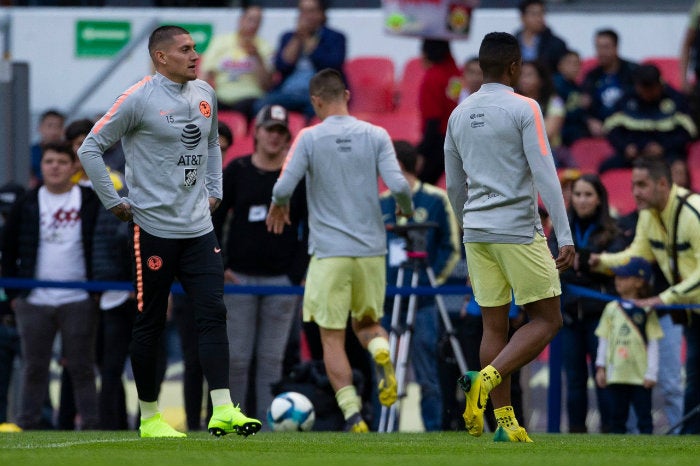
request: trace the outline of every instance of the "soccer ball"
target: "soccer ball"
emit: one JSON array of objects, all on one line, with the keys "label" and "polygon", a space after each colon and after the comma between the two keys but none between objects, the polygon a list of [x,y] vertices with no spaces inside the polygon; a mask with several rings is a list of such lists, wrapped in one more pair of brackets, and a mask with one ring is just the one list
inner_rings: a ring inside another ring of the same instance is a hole
[{"label": "soccer ball", "polygon": [[273,431],[283,432],[284,431],[307,431],[311,430],[315,420],[314,408],[312,402],[303,394],[296,392],[284,392],[274,398],[267,413],[267,417],[268,423]]}]

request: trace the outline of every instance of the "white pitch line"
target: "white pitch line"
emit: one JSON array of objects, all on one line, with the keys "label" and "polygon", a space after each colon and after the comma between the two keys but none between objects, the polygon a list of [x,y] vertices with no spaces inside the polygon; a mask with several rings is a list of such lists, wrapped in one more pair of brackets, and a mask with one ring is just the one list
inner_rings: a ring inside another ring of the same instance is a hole
[{"label": "white pitch line", "polygon": [[62,448],[71,447],[81,445],[112,443],[130,442],[141,441],[141,439],[137,438],[135,439],[108,439],[88,440],[74,441],[70,442],[34,444],[28,445],[30,444],[5,447],[10,450],[39,449]]}]

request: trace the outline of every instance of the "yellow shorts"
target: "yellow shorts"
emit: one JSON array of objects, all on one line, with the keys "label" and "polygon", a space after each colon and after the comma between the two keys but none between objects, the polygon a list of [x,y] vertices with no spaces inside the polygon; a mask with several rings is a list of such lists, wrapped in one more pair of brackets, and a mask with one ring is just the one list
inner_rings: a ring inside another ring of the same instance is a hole
[{"label": "yellow shorts", "polygon": [[346,328],[349,311],[353,318],[360,320],[366,316],[378,321],[383,315],[383,309],[386,290],[386,270],[385,255],[369,257],[333,257],[320,259],[313,256],[310,262],[306,280],[303,307],[303,318],[304,322],[315,321],[321,328],[332,329],[342,329]]},{"label": "yellow shorts", "polygon": [[543,236],[536,233],[531,244],[482,243],[465,243],[466,256],[472,287],[476,301],[480,306],[493,307],[504,305],[511,302],[511,289],[515,297],[515,304],[522,305],[560,295],[561,291],[561,284],[554,260]]}]

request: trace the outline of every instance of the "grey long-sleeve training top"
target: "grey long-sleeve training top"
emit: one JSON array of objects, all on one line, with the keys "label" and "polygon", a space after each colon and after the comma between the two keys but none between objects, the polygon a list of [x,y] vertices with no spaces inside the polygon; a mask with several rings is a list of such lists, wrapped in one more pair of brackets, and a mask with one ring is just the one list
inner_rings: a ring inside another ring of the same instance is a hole
[{"label": "grey long-sleeve training top", "polygon": [[527,244],[531,242],[535,231],[543,232],[538,211],[538,191],[551,218],[560,247],[573,243],[562,194],[545,129],[540,107],[534,100],[514,93],[512,88],[498,83],[487,83],[455,109],[449,120],[445,145],[445,166],[448,195],[456,216],[463,219],[464,242],[482,242]]},{"label": "grey long-sleeve training top", "polygon": [[222,199],[222,158],[218,140],[218,125],[215,92],[206,82],[199,80],[178,84],[157,73],[145,78],[125,91],[102,118],[95,125],[78,152],[82,164],[104,206],[109,209],[122,202],[109,177],[102,157],[105,151],[121,138],[126,160],[125,177],[129,192],[124,201],[131,205],[135,223],[152,235],[164,238],[185,238],[201,236],[213,230],[208,197]]},{"label": "grey long-sleeve training top", "polygon": [[322,123],[300,131],[289,152],[282,173],[273,189],[273,203],[285,206],[301,178],[306,176],[306,183],[310,233],[309,252],[319,258],[343,256],[356,257],[384,255],[386,251],[386,233],[381,212],[377,182],[380,175],[405,213],[412,212],[411,190],[399,167],[391,139],[384,129],[349,116],[329,116]]}]

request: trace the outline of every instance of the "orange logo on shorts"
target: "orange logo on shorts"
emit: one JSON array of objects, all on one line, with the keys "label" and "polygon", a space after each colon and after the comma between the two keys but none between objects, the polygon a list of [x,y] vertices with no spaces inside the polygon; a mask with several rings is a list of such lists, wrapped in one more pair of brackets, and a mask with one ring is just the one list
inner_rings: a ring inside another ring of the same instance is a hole
[{"label": "orange logo on shorts", "polygon": [[209,103],[205,101],[201,101],[199,105],[200,112],[208,119],[211,115],[211,108]]},{"label": "orange logo on shorts", "polygon": [[158,256],[150,256],[147,260],[147,264],[150,270],[156,271],[158,270],[162,267],[163,263],[163,260]]}]

